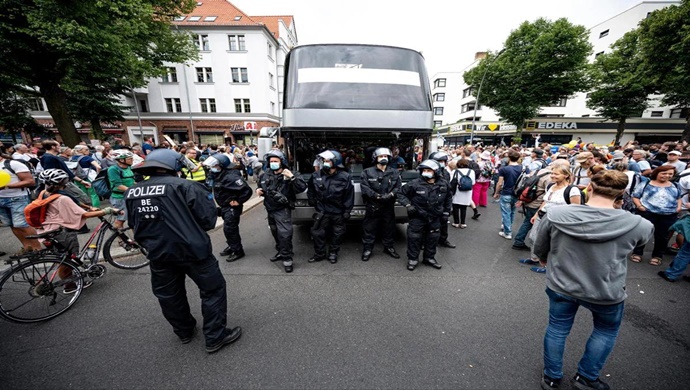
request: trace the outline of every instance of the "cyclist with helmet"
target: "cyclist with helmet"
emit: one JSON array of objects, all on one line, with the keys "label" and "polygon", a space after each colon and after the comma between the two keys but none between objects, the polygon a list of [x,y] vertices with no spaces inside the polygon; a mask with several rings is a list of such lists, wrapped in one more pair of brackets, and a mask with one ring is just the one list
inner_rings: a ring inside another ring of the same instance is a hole
[{"label": "cyclist with helmet", "polygon": [[[313,173],[309,180],[307,193],[309,204],[315,208],[314,223],[311,229],[311,233],[314,244],[315,254],[307,261],[311,263],[327,259],[333,264],[337,263],[338,254],[342,238],[345,232],[345,224],[349,217],[354,204],[354,188],[350,175],[345,169],[341,154],[334,150],[327,150],[318,155],[321,165],[321,169]],[[327,232],[330,232],[330,249],[326,250]]]},{"label": "cyclist with helmet", "polygon": [[224,222],[223,229],[227,244],[227,246],[220,254],[220,256],[228,256],[226,261],[231,262],[235,261],[245,256],[241,240],[239,228],[241,213],[242,215],[243,204],[251,198],[253,192],[251,188],[243,178],[238,166],[226,155],[222,153],[218,153],[206,159],[203,163],[210,168],[210,180],[213,193],[217,203],[220,207],[221,216]]},{"label": "cyclist with helmet", "polygon": [[146,249],[150,263],[152,290],[159,301],[163,314],[183,344],[191,342],[196,332],[196,320],[191,314],[185,287],[185,277],[189,276],[199,289],[202,303],[203,327],[207,353],[213,353],[241,337],[241,327],[227,328],[227,305],[226,282],[214,256],[210,238],[206,232],[214,228],[217,220],[216,206],[210,193],[204,186],[196,182],[180,178],[176,175],[182,166],[183,155],[169,149],[156,149],[149,154],[144,162],[133,169],[150,178],[131,187],[126,193],[126,202],[128,209],[128,221],[133,230],[135,240]]},{"label": "cyclist with helmet", "polygon": [[391,151],[387,148],[377,148],[372,155],[376,165],[365,169],[361,175],[361,187],[362,197],[366,207],[364,219],[362,224],[363,232],[362,240],[363,246],[362,261],[368,261],[372,253],[377,231],[382,232],[382,239],[385,253],[396,259],[401,258],[394,248],[395,216],[394,205],[401,186],[401,179],[398,171],[389,166],[392,156]]},{"label": "cyclist with helmet", "polygon": [[[446,183],[450,187],[450,174],[446,167],[448,163],[449,157],[447,153],[442,151],[438,151],[431,154],[429,158],[437,162],[440,167],[439,171],[439,175]],[[456,248],[456,245],[448,241],[448,217],[442,219],[441,224],[440,236],[439,240],[438,245],[442,247],[452,248]]]},{"label": "cyclist with helmet", "polygon": [[[78,205],[78,200],[73,198],[65,189],[69,180],[69,175],[66,171],[52,168],[43,171],[39,174],[39,178],[45,185],[45,190],[39,194],[39,199],[44,199],[54,194],[62,194],[46,206],[45,220],[41,228],[37,229],[38,233],[64,228],[55,238],[65,249],[70,254],[76,256],[79,252],[79,244],[76,232],[85,226],[87,218],[96,217],[120,212],[120,210],[108,207],[101,210],[97,208],[86,209]],[[63,279],[68,278],[72,272],[70,268],[61,266],[58,271],[58,276]],[[67,283],[64,288],[64,292],[68,294],[73,293],[78,289],[75,283]],[[85,281],[84,288],[91,287],[92,281]]]},{"label": "cyclist with helmet", "polygon": [[[131,168],[134,156],[132,152],[126,149],[117,149],[111,151],[111,155],[116,164],[108,168],[107,173],[111,191],[110,202],[113,207],[122,210],[126,210],[124,196],[126,190],[130,187],[135,184],[134,174]],[[122,229],[127,218],[126,212],[118,216],[113,224],[117,229]]]},{"label": "cyclist with helmet", "polygon": [[268,216],[268,224],[276,244],[277,252],[270,260],[274,262],[281,259],[286,273],[293,272],[293,229],[291,211],[296,199],[296,194],[307,190],[307,184],[302,178],[292,173],[288,168],[288,162],[284,154],[278,150],[272,150],[264,156],[264,161],[268,162],[268,170],[259,177],[258,182],[257,195],[264,197],[264,203]]},{"label": "cyclist with helmet", "polygon": [[417,168],[420,173],[420,177],[411,181],[401,188],[398,199],[401,204],[406,207],[410,219],[407,230],[407,252],[408,262],[407,269],[413,271],[418,264],[419,256],[423,246],[423,262],[437,269],[442,268],[434,257],[436,253],[436,247],[439,240],[442,221],[449,219],[452,202],[452,196],[447,182],[440,177],[439,171],[441,167],[435,160],[429,159],[419,164]]}]

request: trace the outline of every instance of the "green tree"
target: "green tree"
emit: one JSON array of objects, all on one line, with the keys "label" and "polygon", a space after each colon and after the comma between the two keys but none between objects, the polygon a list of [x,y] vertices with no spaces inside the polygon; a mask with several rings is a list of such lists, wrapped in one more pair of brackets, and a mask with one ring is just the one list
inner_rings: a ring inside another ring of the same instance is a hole
[{"label": "green tree", "polygon": [[585,27],[571,24],[567,19],[563,18],[553,21],[541,18],[532,23],[525,22],[507,38],[502,51],[498,53],[491,53],[474,68],[464,73],[465,82],[475,90],[481,89],[479,93],[479,103],[497,111],[500,116],[518,127],[514,142],[521,143],[524,121],[535,117],[541,107],[550,105],[588,87],[588,80],[586,76],[587,58],[593,49],[588,40],[589,33]]},{"label": "green tree", "polygon": [[596,57],[595,61],[589,69],[589,73],[594,87],[590,92],[586,107],[596,110],[599,115],[610,120],[618,121],[617,131],[614,143],[618,144],[623,134],[627,118],[640,115],[648,106],[648,96],[652,91],[649,81],[642,70],[642,63],[638,46],[638,31],[634,30],[627,33],[612,45],[613,51]]},{"label": "green tree", "polygon": [[[640,22],[639,29],[639,44],[643,67],[657,93],[662,94],[661,104],[683,108],[690,108],[690,0],[683,0],[680,5],[675,5],[652,12],[647,18]],[[690,115],[688,115],[682,137],[690,142]]]},{"label": "green tree", "polygon": [[69,100],[84,90],[94,91],[93,98],[105,101],[100,95],[117,95],[131,88],[145,85],[147,77],[159,75],[165,62],[183,62],[195,56],[196,51],[188,35],[173,32],[170,25],[172,17],[192,11],[196,2],[192,0],[102,0],[94,1],[50,0],[0,0],[0,52],[0,85],[16,92],[34,87],[43,98],[65,144],[72,146],[80,141],[74,125],[74,110],[70,110]]}]

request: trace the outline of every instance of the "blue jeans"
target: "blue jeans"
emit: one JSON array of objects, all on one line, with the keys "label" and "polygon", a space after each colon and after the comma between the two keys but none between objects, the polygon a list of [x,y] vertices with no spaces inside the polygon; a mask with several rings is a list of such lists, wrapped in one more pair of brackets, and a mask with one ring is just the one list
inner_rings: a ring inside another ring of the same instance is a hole
[{"label": "blue jeans", "polygon": [[593,330],[587,342],[585,351],[578,365],[578,373],[590,380],[595,380],[599,377],[600,372],[615,344],[622,320],[624,308],[624,302],[611,305],[600,305],[587,302],[571,297],[560,294],[548,288],[546,292],[550,300],[549,313],[549,323],[544,338],[544,374],[555,379],[563,378],[562,366],[565,343],[573,324],[578,308],[582,306],[591,311],[593,316]]},{"label": "blue jeans", "polygon": [[686,240],[683,245],[670,265],[668,269],[665,270],[667,277],[672,280],[676,280],[682,276],[687,267],[690,262],[690,243]]},{"label": "blue jeans", "polygon": [[500,195],[500,206],[502,218],[503,230],[505,235],[510,235],[512,231],[512,227],[515,211],[515,204],[518,199],[511,195]]},{"label": "blue jeans", "polygon": [[514,239],[513,245],[520,246],[525,245],[525,240],[532,227],[531,219],[537,212],[539,208],[524,207],[524,218],[523,222],[518,230],[516,235]]}]

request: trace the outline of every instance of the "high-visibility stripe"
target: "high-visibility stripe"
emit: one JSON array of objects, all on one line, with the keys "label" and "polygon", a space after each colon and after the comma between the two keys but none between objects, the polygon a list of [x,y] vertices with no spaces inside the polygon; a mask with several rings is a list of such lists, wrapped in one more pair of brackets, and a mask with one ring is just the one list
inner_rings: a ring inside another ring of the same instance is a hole
[{"label": "high-visibility stripe", "polygon": [[298,69],[298,83],[358,83],[381,84],[393,84],[417,86],[421,86],[420,81],[420,77],[418,73],[410,71],[386,69],[376,69],[346,68],[304,68]]}]

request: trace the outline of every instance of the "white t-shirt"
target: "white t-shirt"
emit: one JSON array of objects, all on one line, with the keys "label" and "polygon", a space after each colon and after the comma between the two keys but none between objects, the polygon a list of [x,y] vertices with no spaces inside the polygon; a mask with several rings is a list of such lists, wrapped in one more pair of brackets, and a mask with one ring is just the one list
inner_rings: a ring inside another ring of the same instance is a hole
[{"label": "white t-shirt", "polygon": [[649,169],[651,169],[651,165],[650,164],[647,160],[643,159],[639,160],[641,161],[635,161],[638,165],[640,169],[641,172],[643,172]]},{"label": "white t-shirt", "polygon": [[[30,172],[29,168],[21,162],[10,160],[4,160],[0,162],[0,169],[8,173],[11,179],[9,183],[16,183],[21,181],[18,177],[10,171],[6,169],[5,165],[5,161],[10,161],[10,167],[17,173]],[[24,196],[28,194],[27,188],[6,188],[0,191],[0,197],[5,198],[10,198],[15,197]]]},{"label": "white t-shirt", "polygon": [[[547,212],[551,208],[560,206],[567,205],[564,195],[565,190],[568,186],[555,190],[556,184],[550,186],[544,195],[544,208],[541,210]],[[574,184],[570,191],[569,198],[576,196],[582,196],[579,190]]]},{"label": "white t-shirt", "polygon": [[664,163],[663,165],[670,165],[674,166],[676,175],[677,174],[680,174],[682,171],[686,169],[687,163],[679,160],[678,160],[673,163],[669,162]]},{"label": "white t-shirt", "polygon": [[25,154],[21,154],[17,152],[16,152],[12,154],[12,159],[19,160],[30,161],[31,157],[29,155]]}]

